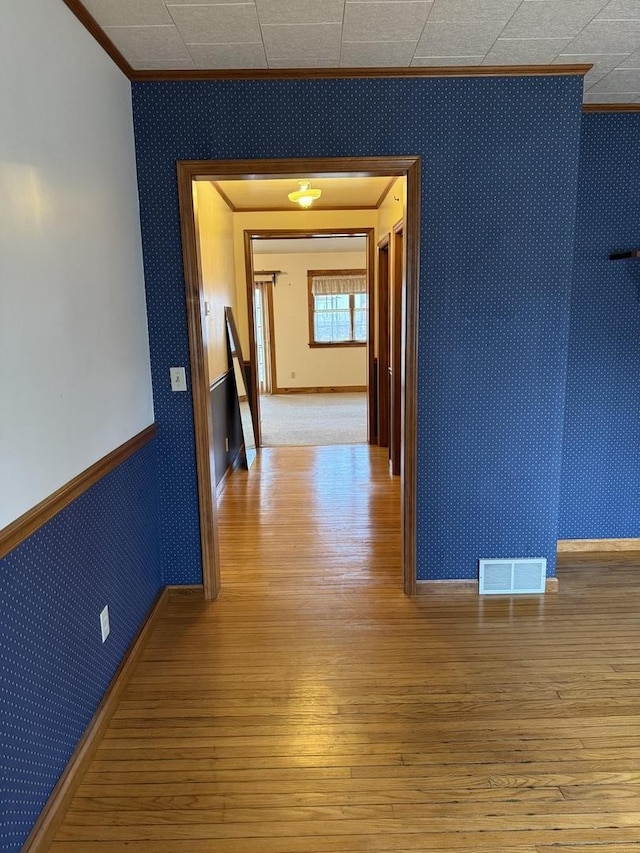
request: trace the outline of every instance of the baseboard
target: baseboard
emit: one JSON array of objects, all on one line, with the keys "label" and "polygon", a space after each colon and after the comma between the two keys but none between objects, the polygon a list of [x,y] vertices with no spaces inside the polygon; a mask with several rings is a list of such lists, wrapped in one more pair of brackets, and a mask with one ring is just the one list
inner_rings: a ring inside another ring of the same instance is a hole
[{"label": "baseboard", "polygon": [[103,698],[48,799],[22,849],[22,853],[45,853],[49,848],[86,769],[115,711],[121,695],[142,652],[168,600],[170,590],[165,588],[160,593],[117,670]]},{"label": "baseboard", "polygon": [[226,485],[228,479],[233,469],[232,466],[228,466],[220,480],[216,486],[216,498],[219,498],[223,491]]},{"label": "baseboard", "polygon": [[[478,581],[465,579],[464,580],[448,579],[450,580],[418,580],[416,586],[416,595],[460,594],[472,595],[478,595]],[[545,593],[557,593],[559,588],[558,579],[557,577],[546,578],[545,589]]]},{"label": "baseboard", "polygon": [[192,585],[168,585],[164,588],[167,594],[170,598],[204,597],[204,589],[203,584],[194,584]]},{"label": "baseboard", "polygon": [[627,551],[640,551],[640,538],[620,538],[618,539],[566,539],[558,540],[557,545],[557,549],[558,553],[570,552]]},{"label": "baseboard", "polygon": [[367,385],[354,385],[352,386],[329,386],[307,387],[278,387],[274,394],[302,394],[325,393],[344,393],[367,392]]}]

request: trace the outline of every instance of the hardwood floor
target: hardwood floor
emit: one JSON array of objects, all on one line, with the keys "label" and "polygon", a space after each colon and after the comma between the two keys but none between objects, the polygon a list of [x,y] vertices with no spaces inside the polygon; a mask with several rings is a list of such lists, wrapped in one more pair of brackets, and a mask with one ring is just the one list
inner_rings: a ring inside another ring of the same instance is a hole
[{"label": "hardwood floor", "polygon": [[220,508],[223,593],[218,601],[207,605],[191,592],[174,594],[52,846],[55,853],[146,851],[161,853],[406,853],[410,851],[488,853],[640,853],[640,555],[562,555],[559,594],[540,597],[479,599],[475,594],[404,597],[399,552],[399,482],[387,474],[386,452],[363,447],[274,449],[263,452],[257,468],[230,478]]}]

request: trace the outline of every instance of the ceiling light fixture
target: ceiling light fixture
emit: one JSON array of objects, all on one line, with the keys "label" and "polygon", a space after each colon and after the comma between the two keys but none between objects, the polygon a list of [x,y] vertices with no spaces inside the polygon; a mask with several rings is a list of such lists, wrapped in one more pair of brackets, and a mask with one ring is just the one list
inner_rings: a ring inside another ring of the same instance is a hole
[{"label": "ceiling light fixture", "polygon": [[288,196],[289,200],[294,203],[298,203],[303,208],[309,208],[316,199],[320,198],[322,191],[318,189],[311,189],[311,182],[307,180],[302,180],[298,182],[299,186],[299,190],[289,193]]}]

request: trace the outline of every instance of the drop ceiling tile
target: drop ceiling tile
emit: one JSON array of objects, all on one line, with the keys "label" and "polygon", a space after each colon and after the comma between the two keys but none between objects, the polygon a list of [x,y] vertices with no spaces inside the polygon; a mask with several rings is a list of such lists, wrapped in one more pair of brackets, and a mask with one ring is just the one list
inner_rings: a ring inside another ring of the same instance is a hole
[{"label": "drop ceiling tile", "polygon": [[582,54],[591,53],[605,54],[622,53],[631,53],[638,49],[640,42],[640,21],[592,21],[570,44],[565,52]]},{"label": "drop ceiling tile", "polygon": [[346,2],[343,30],[343,39],[348,42],[401,41],[412,41],[417,42],[420,37],[432,3],[412,0],[412,2]]},{"label": "drop ceiling tile", "polygon": [[169,11],[179,31],[186,43],[221,44],[255,43],[261,40],[260,29],[256,10],[253,4],[186,5],[168,5]]},{"label": "drop ceiling tile", "polygon": [[456,55],[415,57],[410,65],[417,67],[428,67],[432,66],[436,67],[445,66],[472,66],[481,65],[484,58],[485,54],[461,56]]},{"label": "drop ceiling tile", "polygon": [[432,23],[428,20],[416,51],[416,57],[434,56],[473,55],[486,54],[491,48],[494,42],[503,30],[503,24],[499,22],[466,22],[458,23],[438,22]]},{"label": "drop ceiling tile", "polygon": [[83,5],[86,9],[102,27],[110,26],[153,25],[171,24],[173,23],[163,0],[138,0],[134,3],[129,0],[83,0]]},{"label": "drop ceiling tile", "polygon": [[514,39],[501,37],[497,40],[488,54],[483,64],[490,65],[550,64],[571,39],[557,39],[553,38],[545,39]]},{"label": "drop ceiling tile", "polygon": [[607,75],[602,79],[589,88],[589,92],[596,94],[603,93],[618,93],[633,92],[640,93],[640,70],[614,70]]},{"label": "drop ceiling tile", "polygon": [[611,0],[598,15],[596,20],[635,20],[640,19],[640,2],[637,0]]},{"label": "drop ceiling tile", "polygon": [[123,54],[129,62],[137,62],[149,60],[162,61],[178,60],[185,61],[191,58],[183,41],[175,26],[171,25],[167,26],[156,26],[110,27],[104,28],[106,34]]},{"label": "drop ceiling tile", "polygon": [[304,24],[327,23],[342,23],[344,11],[345,0],[295,0],[295,3],[290,0],[256,0],[256,5],[261,24]]},{"label": "drop ceiling tile", "polygon": [[632,92],[628,93],[617,93],[599,94],[587,92],[583,97],[583,103],[632,103],[636,101],[638,97],[637,93]]},{"label": "drop ceiling tile", "polygon": [[627,56],[627,54],[613,54],[609,55],[605,54],[565,54],[561,53],[553,61],[554,64],[590,64],[594,67],[584,76],[584,85],[586,90],[608,74],[612,70],[618,66]]},{"label": "drop ceiling tile", "polygon": [[170,71],[177,70],[197,70],[197,67],[192,59],[186,60],[176,60],[160,61],[156,60],[138,61],[133,61],[130,63],[134,70],[166,70]]},{"label": "drop ceiling tile", "polygon": [[401,66],[406,67],[410,65],[416,46],[416,40],[405,42],[376,42],[372,43],[362,42],[343,42],[340,63],[341,67],[388,67]]},{"label": "drop ceiling tile", "polygon": [[429,16],[429,22],[458,21],[501,21],[505,23],[509,20],[520,4],[522,0],[435,0],[432,11]]},{"label": "drop ceiling tile", "polygon": [[333,62],[337,67],[340,58],[341,24],[316,24],[312,25],[263,25],[262,34],[267,53],[267,58],[270,65],[272,60],[284,60],[297,63],[320,59]]},{"label": "drop ceiling tile", "polygon": [[263,43],[254,44],[226,44],[222,45],[210,44],[188,44],[187,46],[197,68],[206,69],[267,68]]},{"label": "drop ceiling tile", "polygon": [[623,61],[619,64],[621,68],[640,68],[640,49],[630,55]]},{"label": "drop ceiling tile", "polygon": [[503,34],[506,37],[533,38],[575,37],[594,17],[606,4],[607,0],[524,0],[508,24]]},{"label": "drop ceiling tile", "polygon": [[268,67],[272,69],[309,68],[334,68],[338,66],[338,61],[334,60],[311,59],[307,58],[305,59],[290,60],[282,59],[274,59],[268,61]]}]

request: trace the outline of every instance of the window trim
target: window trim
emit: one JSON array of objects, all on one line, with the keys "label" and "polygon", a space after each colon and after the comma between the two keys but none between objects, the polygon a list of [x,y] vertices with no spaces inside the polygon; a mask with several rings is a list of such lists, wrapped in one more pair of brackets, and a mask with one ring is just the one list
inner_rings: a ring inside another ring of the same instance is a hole
[{"label": "window trim", "polygon": [[[310,348],[332,348],[367,347],[367,341],[358,341],[354,340],[330,342],[319,342],[315,340],[314,307],[314,296],[312,290],[314,277],[330,276],[341,277],[339,276],[367,275],[367,269],[326,269],[322,270],[307,270],[308,316],[308,344]],[[355,308],[353,294],[350,294],[349,307],[352,330],[354,327],[354,316]],[[369,310],[369,293],[365,291],[367,298],[367,310]]]}]

